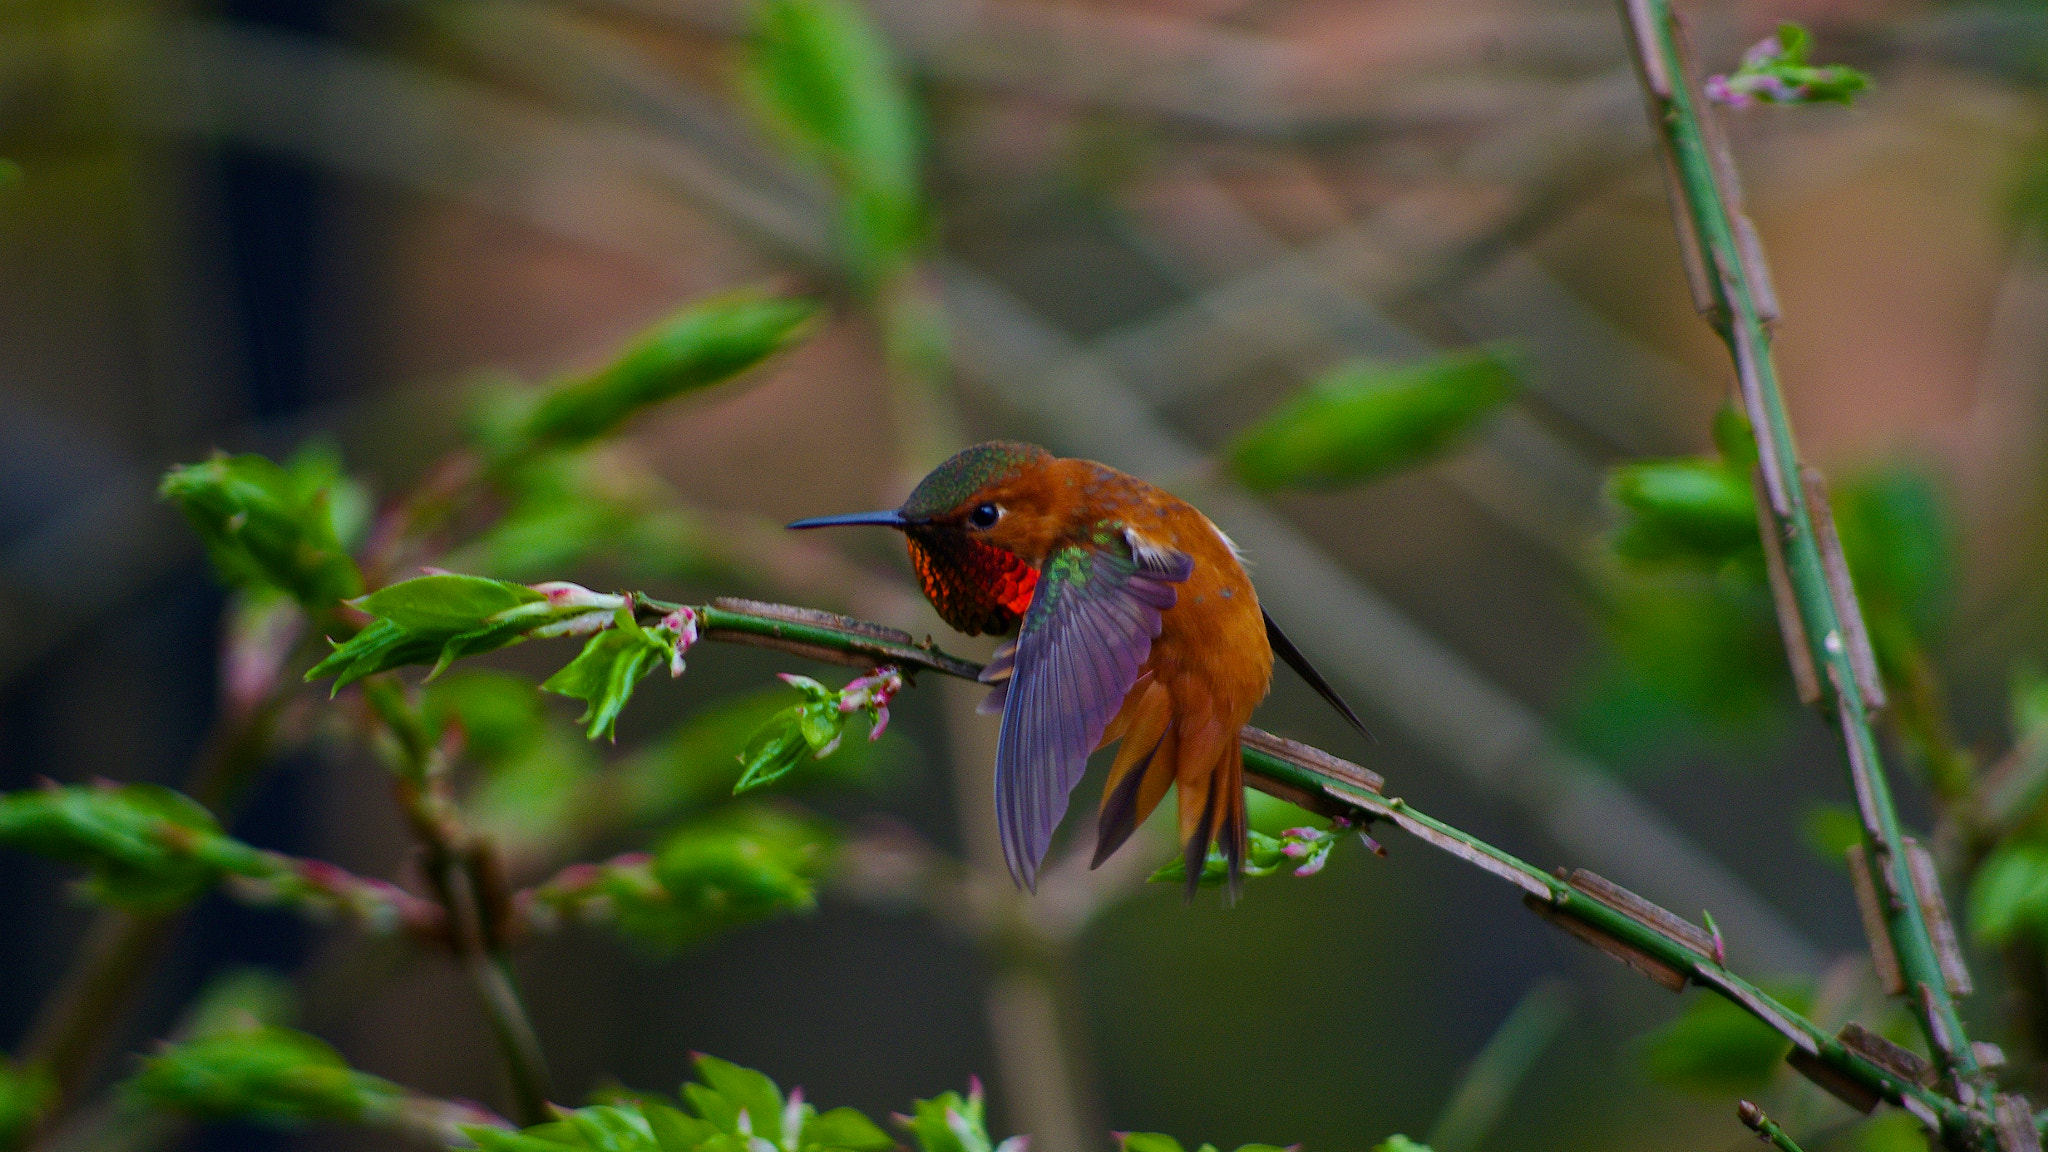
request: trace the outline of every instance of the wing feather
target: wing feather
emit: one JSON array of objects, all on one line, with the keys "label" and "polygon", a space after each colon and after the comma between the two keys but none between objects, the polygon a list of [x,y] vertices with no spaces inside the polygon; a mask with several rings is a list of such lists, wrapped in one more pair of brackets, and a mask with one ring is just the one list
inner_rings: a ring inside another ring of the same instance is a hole
[{"label": "wing feather", "polygon": [[1018,884],[1032,888],[1047,848],[1086,763],[1143,668],[1162,626],[1161,613],[1177,601],[1175,585],[1191,575],[1193,560],[1180,553],[1156,549],[1145,552],[1086,551],[1076,547],[1046,562],[1013,652],[983,675],[999,684],[988,703],[1000,701],[1003,714],[996,764],[996,797],[1006,862]]}]

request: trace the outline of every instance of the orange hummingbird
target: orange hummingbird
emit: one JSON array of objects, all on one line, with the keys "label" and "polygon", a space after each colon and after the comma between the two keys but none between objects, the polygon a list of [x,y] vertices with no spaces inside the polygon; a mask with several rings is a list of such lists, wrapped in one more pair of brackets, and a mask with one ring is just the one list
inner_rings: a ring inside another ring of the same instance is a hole
[{"label": "orange hummingbird", "polygon": [[1091,752],[1121,739],[1100,805],[1094,865],[1101,865],[1151,813],[1170,785],[1178,784],[1178,825],[1191,894],[1213,843],[1221,844],[1234,892],[1242,875],[1247,830],[1239,731],[1268,692],[1275,650],[1362,733],[1364,725],[1263,612],[1234,543],[1196,508],[1155,486],[1099,463],[1053,456],[1034,444],[992,441],[962,450],[925,476],[899,509],[799,520],[789,528],[882,524],[903,532],[924,594],[947,624],[969,635],[1018,633],[980,674],[994,688],[980,710],[1001,713],[995,792],[1005,862],[1018,884],[1034,888],[1038,868]]}]

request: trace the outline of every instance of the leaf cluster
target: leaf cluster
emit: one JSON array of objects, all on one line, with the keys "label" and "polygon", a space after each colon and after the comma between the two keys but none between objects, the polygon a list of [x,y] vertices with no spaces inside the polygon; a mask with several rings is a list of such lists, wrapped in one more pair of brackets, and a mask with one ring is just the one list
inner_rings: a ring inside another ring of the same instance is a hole
[{"label": "leaf cluster", "polygon": [[604,864],[573,867],[534,892],[535,903],[565,917],[608,921],[623,935],[659,952],[673,952],[720,932],[784,912],[808,910],[814,906],[816,885],[830,861],[834,841],[825,826],[774,808],[750,804],[731,807],[678,829],[651,854],[628,855]]},{"label": "leaf cluster", "polygon": [[319,1121],[373,1123],[387,1120],[398,1112],[411,1094],[393,1082],[352,1069],[333,1048],[310,1034],[276,1026],[262,1025],[216,1033],[168,1045],[147,1060],[126,1086],[132,1096],[152,1106],[199,1119],[233,1119],[280,1127]]},{"label": "leaf cluster", "polygon": [[1223,452],[1228,474],[1255,492],[1290,487],[1329,488],[1366,482],[1435,457],[1460,442],[1519,391],[1519,370],[1509,350],[1493,347],[1446,354],[1424,362],[1394,368],[1364,360],[1339,367],[1241,433]]},{"label": "leaf cluster", "polygon": [[887,721],[887,694],[878,695],[868,682],[881,678],[891,679],[899,690],[903,679],[891,668],[871,676],[858,678],[844,689],[834,690],[809,677],[784,673],[780,678],[803,696],[803,700],[776,713],[749,738],[741,757],[743,771],[732,789],[737,795],[778,781],[805,761],[826,759],[838,749],[850,717],[864,710],[870,717],[869,741],[879,738]]},{"label": "leaf cluster", "polygon": [[1809,63],[1811,36],[1802,25],[1788,22],[1780,24],[1775,34],[1747,50],[1738,69],[1728,75],[1710,77],[1705,87],[1709,99],[1735,107],[1746,107],[1757,102],[1782,105],[1825,103],[1848,104],[1871,86],[1870,76],[1855,68],[1840,64],[1817,66]]},{"label": "leaf cluster", "polygon": [[[559,1120],[513,1132],[475,1126],[464,1131],[485,1152],[561,1152],[567,1148],[608,1152],[887,1152],[897,1144],[880,1126],[855,1109],[840,1107],[822,1113],[804,1101],[800,1089],[785,1096],[768,1076],[712,1057],[695,1057],[696,1081],[683,1085],[680,1107],[654,1098],[628,1098],[566,1112]],[[921,1152],[988,1152],[991,1146],[981,1124],[978,1093],[971,1113],[955,1108],[966,1137],[951,1148],[920,1142]],[[918,1102],[920,1116],[931,1101]]]},{"label": "leaf cluster", "polygon": [[176,908],[212,885],[224,871],[267,870],[258,851],[225,836],[212,814],[187,796],[154,784],[51,787],[0,795],[0,844],[89,868],[88,894],[99,903],[150,913]]},{"label": "leaf cluster", "polygon": [[[1339,824],[1328,829],[1301,827],[1288,829],[1278,836],[1271,836],[1254,829],[1248,830],[1243,874],[1252,877],[1269,876],[1286,868],[1298,877],[1310,876],[1322,871],[1335,844],[1351,830],[1349,825]],[[1218,846],[1212,845],[1204,861],[1203,871],[1197,882],[1200,886],[1211,887],[1227,883],[1229,876],[1228,859]],[[1186,880],[1185,861],[1177,855],[1148,877],[1150,883],[1180,883]]]},{"label": "leaf cluster", "polygon": [[289,594],[310,612],[324,612],[362,591],[362,578],[342,541],[361,522],[362,494],[342,477],[334,454],[317,449],[303,452],[284,468],[258,455],[217,456],[202,463],[172,467],[160,483],[159,495],[175,503],[205,544],[218,574],[230,585],[239,588],[275,587]]},{"label": "leaf cluster", "polygon": [[[1717,1096],[1755,1092],[1769,1080],[1789,1049],[1790,1041],[1727,1000],[1711,995],[1694,996],[1679,1017],[1638,1041],[1639,1058],[1646,1073],[1657,1082],[1686,1091]],[[1774,997],[1803,1013],[1812,997],[1806,986],[1787,986],[1772,990]]]}]

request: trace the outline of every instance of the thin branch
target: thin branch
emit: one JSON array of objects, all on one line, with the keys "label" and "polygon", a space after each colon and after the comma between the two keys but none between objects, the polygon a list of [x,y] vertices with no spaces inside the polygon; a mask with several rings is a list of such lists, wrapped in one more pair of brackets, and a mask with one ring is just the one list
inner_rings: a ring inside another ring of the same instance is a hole
[{"label": "thin branch", "polygon": [[[1927,1087],[1910,1063],[1870,1044],[1858,1029],[1839,1039],[1732,972],[1722,963],[1719,937],[1589,872],[1548,873],[1470,834],[1427,815],[1398,797],[1386,797],[1379,775],[1319,749],[1247,726],[1242,732],[1247,784],[1319,813],[1363,824],[1388,820],[1417,838],[1520,888],[1530,910],[1676,992],[1690,982],[1712,990],[1793,1042],[1794,1062],[1843,1094],[1873,1103],[1882,1100],[1904,1108],[1933,1130],[1972,1144],[1985,1135],[1985,1118]],[[727,599],[697,608],[704,638],[742,643],[850,666],[895,665],[912,677],[920,670],[974,681],[982,667],[892,628],[804,608]],[[683,606],[635,594],[638,611],[651,622]]]},{"label": "thin branch", "polygon": [[1738,375],[1738,393],[1755,435],[1770,532],[1776,532],[1784,579],[1795,593],[1780,621],[1787,635],[1803,637],[1837,720],[1863,820],[1867,862],[1884,938],[1871,943],[1895,956],[1908,998],[1958,1100],[1980,1114],[1988,1109],[1991,1080],[1974,1055],[1954,1001],[1924,896],[1914,882],[1909,853],[1881,762],[1871,715],[1885,703],[1868,651],[1867,630],[1847,578],[1819,476],[1800,461],[1769,347],[1776,304],[1752,226],[1742,212],[1735,170],[1710,109],[1696,96],[1681,33],[1667,0],[1623,0],[1622,7],[1649,104],[1650,120],[1659,134],[1691,277],[1703,311],[1729,347]]},{"label": "thin branch", "polygon": [[365,697],[377,719],[395,739],[396,790],[400,805],[424,853],[422,868],[432,892],[445,910],[450,943],[464,973],[476,991],[506,1065],[515,1106],[515,1118],[522,1127],[546,1122],[550,1117],[550,1076],[537,1034],[513,980],[503,943],[511,926],[510,900],[492,845],[468,834],[446,789],[445,756],[432,745],[419,714],[395,683],[382,676],[365,681]]},{"label": "thin branch", "polygon": [[1756,1133],[1759,1139],[1782,1152],[1804,1152],[1801,1148],[1776,1122],[1772,1120],[1753,1102],[1744,1099],[1738,1105],[1738,1116],[1744,1125]]},{"label": "thin branch", "polygon": [[[57,990],[44,1001],[21,1046],[18,1058],[46,1069],[57,1086],[57,1097],[45,1114],[44,1125],[55,1123],[75,1105],[113,1041],[113,1032],[147,983],[182,919],[178,912],[145,914],[109,909],[97,913]],[[220,720],[187,781],[187,792],[218,815],[231,812],[255,771],[265,760],[282,702],[299,686],[281,679],[251,709]]]}]

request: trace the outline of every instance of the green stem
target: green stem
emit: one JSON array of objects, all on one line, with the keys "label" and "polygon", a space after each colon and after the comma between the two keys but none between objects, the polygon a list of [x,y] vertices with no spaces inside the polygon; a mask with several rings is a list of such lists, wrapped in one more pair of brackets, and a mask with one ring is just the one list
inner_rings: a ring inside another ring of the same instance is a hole
[{"label": "green stem", "polygon": [[1479,1147],[1494,1128],[1515,1089],[1538,1058],[1559,1033],[1571,1013],[1570,997],[1563,982],[1553,977],[1541,982],[1526,994],[1473,1061],[1424,1142],[1435,1152],[1471,1152]]},{"label": "green stem", "polygon": [[1962,1102],[1988,1111],[1990,1081],[1976,1060],[1943,974],[1932,931],[1911,874],[1907,851],[1870,720],[1876,688],[1866,660],[1867,632],[1845,580],[1831,583],[1824,537],[1815,523],[1827,514],[1823,499],[1802,468],[1769,347],[1775,307],[1752,230],[1738,209],[1733,169],[1695,92],[1669,0],[1621,0],[1655,127],[1661,139],[1696,301],[1729,347],[1737,371],[1739,391],[1756,439],[1768,525],[1778,533],[1794,604],[1780,604],[1784,632],[1804,644],[1811,690],[1832,701],[1864,824],[1865,853],[1886,939],[1872,944],[1894,954],[1906,991],[1937,1061]]},{"label": "green stem", "polygon": [[[1901,1106],[1962,1148],[1988,1141],[1988,1118],[1851,1048],[1726,968],[1711,934],[1643,901],[1585,874],[1552,875],[1468,833],[1429,816],[1400,799],[1384,796],[1378,775],[1316,748],[1288,741],[1248,726],[1242,734],[1246,780],[1250,786],[1319,812],[1363,824],[1383,820],[1521,889],[1531,909],[1676,991],[1689,981],[1716,992],[1788,1039],[1806,1061],[1870,1097]],[[893,664],[908,674],[921,670],[973,680],[983,667],[881,625],[808,609],[746,601],[722,600],[695,610],[703,638],[765,647],[834,663],[864,667]],[[651,621],[682,606],[635,594],[637,609]]]},{"label": "green stem", "polygon": [[445,793],[445,766],[418,711],[389,676],[374,676],[364,681],[366,701],[394,739],[396,787],[401,807],[425,853],[424,871],[435,896],[445,911],[450,946],[483,1007],[506,1067],[514,1104],[514,1117],[523,1128],[550,1120],[550,1075],[538,1037],[516,985],[502,945],[503,916],[493,903],[500,885],[493,883],[496,871],[491,846],[469,836],[452,801]]},{"label": "green stem", "polygon": [[1764,1114],[1760,1108],[1752,1102],[1743,1099],[1738,1106],[1738,1118],[1764,1142],[1772,1145],[1781,1152],[1803,1152],[1799,1145],[1774,1121]]}]

